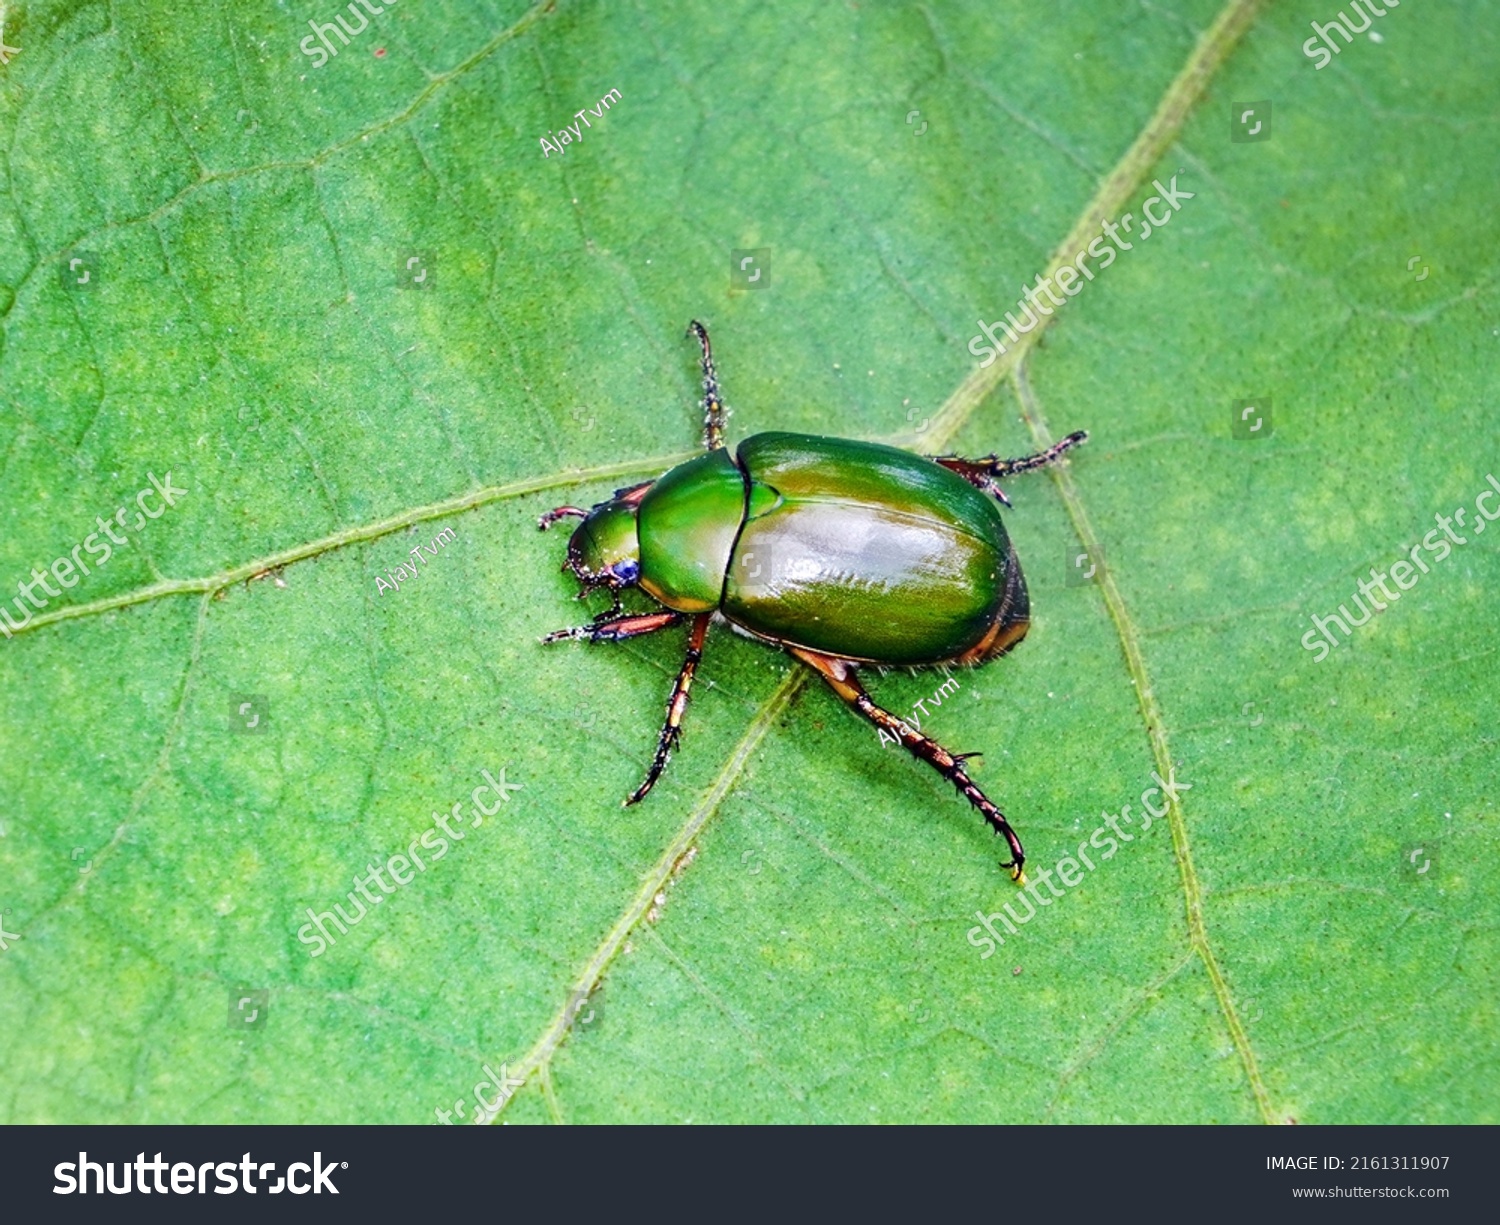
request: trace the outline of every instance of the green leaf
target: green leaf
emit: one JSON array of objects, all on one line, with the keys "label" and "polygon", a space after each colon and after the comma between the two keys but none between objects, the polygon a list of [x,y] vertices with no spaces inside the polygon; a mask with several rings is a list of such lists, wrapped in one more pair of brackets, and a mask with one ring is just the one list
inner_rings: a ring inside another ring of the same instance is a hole
[{"label": "green leaf", "polygon": [[[1479,4],[1391,8],[1322,70],[1301,48],[1320,9],[1182,0],[1140,6],[820,5],[389,4],[321,66],[298,45],[339,8],[11,5],[4,16],[0,241],[0,604],[113,516],[128,541],[60,594],[0,647],[0,1080],[5,1121],[470,1121],[498,1105],[504,1120],[1497,1122],[1496,538],[1478,533],[1476,499],[1499,476],[1495,27]],[[671,769],[645,804],[618,807],[644,771],[683,648],[681,630],[612,646],[539,645],[542,633],[588,616],[536,515],[663,472],[699,442],[693,317],[711,327],[736,439],[766,428],[904,439],[919,450],[1022,454],[1079,427],[1093,436],[1065,467],[1008,481],[1008,522],[1033,593],[1029,639],[935,704],[936,673],[866,674],[876,699],[959,751],[1025,839],[1034,888],[1022,896],[998,865],[1005,852],[949,785],[887,744],[790,658],[714,627]],[[1053,267],[1176,178],[1191,198],[990,367],[977,368],[968,341]],[[1320,660],[1303,635],[1462,506],[1466,540]],[[1069,883],[1055,868],[1153,785],[1153,772],[1189,785],[1166,814]],[[315,957],[306,925],[397,854],[411,875]],[[980,919],[1048,900],[986,957]],[[136,494],[168,476],[186,495],[137,527]],[[1235,403],[1270,400],[1269,436],[1234,438]],[[470,824],[481,773],[521,788]],[[463,822],[440,860],[420,839],[457,805]],[[556,154],[540,146],[583,107],[602,111]],[[1241,113],[1270,99],[1270,138],[1242,140]],[[730,253],[755,252],[761,283],[736,281]]]}]

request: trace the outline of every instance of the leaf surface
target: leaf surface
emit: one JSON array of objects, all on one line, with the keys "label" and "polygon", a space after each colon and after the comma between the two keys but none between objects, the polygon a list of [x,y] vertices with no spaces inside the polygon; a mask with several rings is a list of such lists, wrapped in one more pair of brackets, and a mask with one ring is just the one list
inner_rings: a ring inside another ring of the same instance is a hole
[{"label": "leaf surface", "polygon": [[[1178,0],[1136,6],[391,4],[319,68],[298,44],[336,12],[227,4],[173,12],[126,0],[108,7],[39,2],[8,12],[0,244],[0,599],[122,512],[124,544],[0,646],[0,930],[0,1116],[9,1121],[470,1121],[499,1105],[506,1121],[1496,1122],[1495,534],[1478,534],[1476,499],[1497,476],[1496,27],[1477,3],[1392,10],[1322,71],[1301,51],[1314,11]],[[1021,454],[1079,427],[1093,436],[1067,467],[1006,484],[1035,616],[1027,642],[935,703],[936,673],[868,675],[876,699],[957,750],[983,750],[973,770],[1026,840],[1038,912],[985,956],[979,920],[1022,904],[997,843],[943,781],[899,754],[784,656],[715,628],[673,764],[647,803],[618,807],[644,771],[683,644],[680,630],[613,646],[538,645],[543,632],[587,618],[536,515],[660,473],[698,444],[692,317],[711,326],[735,439],[765,428],[906,440],[918,450]],[[1192,196],[995,365],[977,370],[968,340],[1039,275],[1174,178]],[[1320,661],[1303,635],[1464,506],[1465,540]],[[464,832],[316,956],[298,931],[391,856],[423,857],[421,835],[459,804]],[[1052,894],[1041,879],[1168,771],[1188,786],[1170,812]],[[468,823],[481,772],[523,785],[479,825]],[[134,527],[137,493],[168,474],[185,497]],[[1268,437],[1233,438],[1235,402],[1270,402]],[[1232,140],[1236,116],[1270,99],[1270,139]],[[556,155],[541,149],[582,107],[591,122]],[[758,253],[760,285],[741,283],[731,252]]]}]

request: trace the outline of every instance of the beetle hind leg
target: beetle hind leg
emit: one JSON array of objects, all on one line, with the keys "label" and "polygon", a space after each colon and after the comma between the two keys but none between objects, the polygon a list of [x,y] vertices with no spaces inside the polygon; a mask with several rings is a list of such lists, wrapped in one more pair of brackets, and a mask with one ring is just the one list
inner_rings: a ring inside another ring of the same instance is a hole
[{"label": "beetle hind leg", "polygon": [[1088,440],[1087,431],[1075,431],[1042,451],[1028,456],[1006,459],[1001,459],[995,454],[976,460],[970,460],[955,456],[935,457],[935,462],[953,471],[977,487],[991,494],[1007,506],[1011,503],[996,482],[1000,478],[1027,472],[1055,463],[1064,453]]},{"label": "beetle hind leg", "polygon": [[789,648],[792,654],[816,670],[840,698],[871,723],[895,738],[915,757],[929,764],[947,779],[978,810],[995,832],[1007,840],[1013,859],[1001,866],[1010,870],[1013,881],[1025,884],[1023,868],[1025,857],[1019,837],[999,809],[969,777],[963,766],[964,761],[977,754],[953,754],[935,741],[919,733],[897,717],[874,703],[848,664],[841,660],[796,648]]},{"label": "beetle hind leg", "polygon": [[703,613],[694,618],[685,659],[668,699],[665,721],[661,729],[652,763],[644,780],[624,802],[625,807],[637,803],[649,793],[665,768],[680,737],[680,724],[686,709],[690,687],[700,660],[711,614]]},{"label": "beetle hind leg", "polygon": [[689,331],[699,342],[701,349],[701,362],[703,381],[704,431],[704,448],[709,452],[724,448],[723,436],[727,413],[722,401],[708,334],[705,325],[694,319],[689,326]]}]

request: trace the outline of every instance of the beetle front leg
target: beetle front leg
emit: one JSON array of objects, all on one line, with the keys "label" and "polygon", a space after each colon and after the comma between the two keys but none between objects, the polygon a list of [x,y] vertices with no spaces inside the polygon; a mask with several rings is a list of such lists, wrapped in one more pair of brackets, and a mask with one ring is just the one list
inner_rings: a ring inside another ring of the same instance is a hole
[{"label": "beetle front leg", "polygon": [[545,512],[539,517],[538,524],[539,529],[545,531],[552,524],[566,517],[586,518],[589,512],[585,509],[571,506],[561,506]]},{"label": "beetle front leg", "polygon": [[686,657],[667,702],[666,719],[661,729],[653,761],[643,782],[624,802],[625,807],[639,802],[648,794],[663,771],[680,736],[680,724],[686,709],[691,684],[702,655],[702,649],[712,614],[704,613],[694,618]]},{"label": "beetle front leg", "polygon": [[542,644],[571,639],[580,639],[592,642],[607,641],[619,641],[655,632],[679,623],[685,619],[685,614],[672,611],[598,619],[588,625],[562,629],[548,634],[541,639]]},{"label": "beetle front leg", "polygon": [[974,806],[997,833],[1005,838],[1013,856],[1012,861],[1001,866],[1010,869],[1013,880],[1024,885],[1024,853],[1018,836],[1001,811],[966,774],[962,762],[977,754],[953,754],[935,741],[919,733],[897,717],[874,703],[846,661],[795,648],[788,648],[793,655],[815,669],[843,700],[874,725],[895,738],[915,757],[929,764],[953,784],[962,795]]}]

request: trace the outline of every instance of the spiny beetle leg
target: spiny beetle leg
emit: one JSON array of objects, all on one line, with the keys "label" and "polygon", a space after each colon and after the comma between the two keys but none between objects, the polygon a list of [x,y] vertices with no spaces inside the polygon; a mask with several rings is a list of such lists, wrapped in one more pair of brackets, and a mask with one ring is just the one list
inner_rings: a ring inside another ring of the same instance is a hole
[{"label": "spiny beetle leg", "polygon": [[548,634],[541,639],[544,644],[569,639],[580,639],[592,642],[607,641],[618,641],[655,632],[681,622],[686,616],[681,613],[669,611],[657,613],[634,615],[596,621],[588,625],[562,629]]},{"label": "spiny beetle leg", "polygon": [[663,771],[679,738],[681,721],[686,710],[690,687],[700,660],[711,614],[705,613],[694,617],[685,659],[668,699],[665,721],[661,729],[653,761],[643,782],[624,802],[625,807],[639,802],[648,794]]},{"label": "spiny beetle leg", "polygon": [[1067,451],[1085,442],[1088,436],[1086,431],[1075,431],[1043,451],[1028,456],[1002,460],[993,454],[975,461],[953,456],[935,457],[935,462],[953,471],[975,486],[992,494],[1008,507],[1011,503],[995,482],[999,478],[1025,473],[1054,463]]},{"label": "spiny beetle leg", "polygon": [[703,381],[704,431],[704,446],[707,451],[722,449],[724,445],[723,436],[726,414],[721,397],[707,330],[698,320],[692,320],[688,330],[700,342]]},{"label": "spiny beetle leg", "polygon": [[874,725],[897,739],[915,757],[929,764],[953,784],[962,795],[980,812],[995,831],[1007,840],[1013,860],[1000,866],[1010,869],[1013,880],[1025,884],[1023,869],[1025,857],[1019,838],[1002,813],[969,777],[963,767],[963,761],[976,754],[953,754],[935,741],[917,732],[896,716],[873,702],[847,662],[797,648],[789,648],[792,654],[816,670],[843,700]]}]

